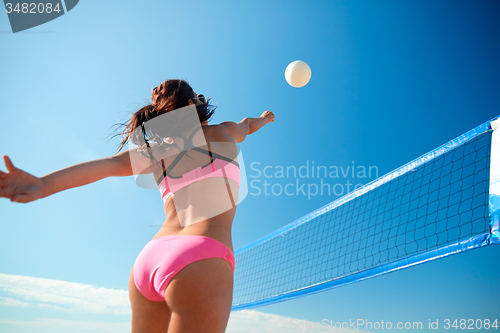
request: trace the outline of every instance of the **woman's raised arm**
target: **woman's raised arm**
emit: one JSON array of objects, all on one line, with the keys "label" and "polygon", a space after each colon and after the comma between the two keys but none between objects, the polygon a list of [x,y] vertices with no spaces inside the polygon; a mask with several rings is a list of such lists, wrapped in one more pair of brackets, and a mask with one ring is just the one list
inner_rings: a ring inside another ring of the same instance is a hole
[{"label": "woman's raised arm", "polygon": [[[94,160],[77,164],[58,170],[39,178],[32,175],[14,166],[9,157],[5,155],[3,157],[8,173],[0,171],[0,197],[8,198],[13,202],[25,203],[37,200],[68,189],[85,185],[92,183],[107,177],[120,176],[129,176],[133,174],[129,152],[128,150],[113,156]],[[145,167],[142,173],[150,173],[150,167]]]},{"label": "woman's raised arm", "polygon": [[254,133],[266,124],[270,122],[274,122],[275,116],[271,111],[267,110],[259,117],[255,118],[251,118],[247,117],[238,123],[230,122],[222,122],[220,125],[225,127],[228,131],[235,139],[236,143],[240,143],[244,141],[247,135]]}]

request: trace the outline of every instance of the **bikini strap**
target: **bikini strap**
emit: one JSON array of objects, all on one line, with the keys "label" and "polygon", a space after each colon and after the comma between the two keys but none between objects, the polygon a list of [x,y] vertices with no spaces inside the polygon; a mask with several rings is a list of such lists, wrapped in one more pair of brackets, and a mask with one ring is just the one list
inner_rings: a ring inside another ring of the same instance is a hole
[{"label": "bikini strap", "polygon": [[[177,136],[179,137],[183,140],[184,144],[183,150],[178,154],[174,160],[169,166],[168,168],[165,168],[164,160],[162,159],[161,161],[163,169],[163,177],[161,177],[157,181],[157,185],[159,185],[163,179],[169,176],[173,178],[170,174],[173,169],[182,158],[183,156],[187,154],[188,150],[192,149],[194,147],[192,143],[194,136],[197,132],[197,130],[194,130],[189,136],[187,139],[184,135],[180,134]],[[173,144],[179,151],[180,149],[176,144]],[[190,143],[186,143],[189,139]]]},{"label": "bikini strap", "polygon": [[[177,178],[170,175],[170,174],[173,169],[182,158],[186,155],[189,150],[193,150],[209,155],[210,159],[210,164],[214,162],[214,158],[218,158],[225,161],[229,162],[235,165],[239,168],[239,164],[233,159],[227,157],[199,147],[193,146],[193,139],[196,134],[199,130],[194,130],[187,139],[184,135],[180,134],[178,136],[183,139],[184,143],[183,151],[180,152],[169,166],[168,168],[165,168],[164,162],[163,158],[161,161],[163,169],[163,177],[158,178],[157,185],[158,185],[162,182],[164,178],[169,177],[173,178]],[[177,145],[175,145],[178,150],[180,150]]]}]

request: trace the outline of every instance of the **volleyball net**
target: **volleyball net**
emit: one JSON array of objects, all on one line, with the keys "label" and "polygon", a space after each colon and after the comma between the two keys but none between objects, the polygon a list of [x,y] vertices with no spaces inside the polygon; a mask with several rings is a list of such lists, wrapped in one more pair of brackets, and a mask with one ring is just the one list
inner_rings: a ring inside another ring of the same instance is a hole
[{"label": "volleyball net", "polygon": [[254,242],[235,251],[236,264],[232,310],[240,310],[274,303],[338,287],[443,257],[492,244],[500,244],[500,128],[500,119],[496,117],[430,152]]}]

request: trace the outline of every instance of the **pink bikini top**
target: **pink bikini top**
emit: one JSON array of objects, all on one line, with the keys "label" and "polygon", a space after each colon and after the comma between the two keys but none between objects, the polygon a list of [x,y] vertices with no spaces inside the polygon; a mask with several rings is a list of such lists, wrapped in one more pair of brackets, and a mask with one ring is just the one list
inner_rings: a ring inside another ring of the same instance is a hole
[{"label": "pink bikini top", "polygon": [[[181,136],[185,140],[183,142],[190,141],[189,146],[185,145],[185,149],[179,153],[170,166],[166,169],[163,160],[161,160],[163,168],[163,174],[156,182],[164,202],[175,192],[195,182],[212,177],[221,177],[234,180],[240,186],[240,172],[239,165],[235,160],[199,147],[192,145],[192,141]],[[198,167],[179,176],[175,176],[171,174],[172,169],[174,168],[181,159],[189,150],[200,152],[210,156],[211,162],[207,165]],[[180,150],[177,145],[173,144],[176,148]]]}]

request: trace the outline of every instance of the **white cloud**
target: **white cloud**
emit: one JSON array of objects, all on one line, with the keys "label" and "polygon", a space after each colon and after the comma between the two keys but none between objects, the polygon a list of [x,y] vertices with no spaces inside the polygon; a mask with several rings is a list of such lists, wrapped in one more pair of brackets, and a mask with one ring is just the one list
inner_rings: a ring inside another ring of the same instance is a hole
[{"label": "white cloud", "polygon": [[[306,328],[315,326],[313,322],[260,312],[253,310],[243,310],[231,313],[226,333],[259,333],[276,332],[285,333],[302,332],[315,333],[324,332],[347,333],[355,333],[360,331],[344,329],[320,328]],[[0,329],[7,328],[11,333],[31,332],[31,329],[24,331],[23,328],[31,328],[36,327],[37,333],[66,333],[69,329],[73,333],[85,333],[91,331],[94,333],[113,333],[130,332],[131,326],[129,322],[122,322],[114,323],[95,321],[86,321],[68,320],[48,318],[29,321],[19,321],[4,319],[0,319]],[[303,329],[299,329],[299,323]]]},{"label": "white cloud", "polygon": [[86,333],[90,332],[97,333],[116,333],[131,332],[131,326],[129,322],[122,322],[112,323],[108,322],[88,321],[65,320],[61,319],[46,318],[29,321],[19,321],[4,319],[0,319],[0,331],[2,327],[9,329],[8,332],[25,332],[24,328],[32,328],[25,331],[28,332],[32,332],[35,327],[37,333],[42,333],[46,332],[55,333],[66,333],[70,329],[72,333]]},{"label": "white cloud", "polygon": [[[130,306],[127,291],[102,288],[86,284],[41,278],[4,274],[0,274],[0,290],[11,295],[0,296],[0,306],[41,308],[51,310],[79,313],[86,313],[116,315],[130,315]],[[325,324],[318,328],[319,324],[305,320],[265,313],[254,310],[242,310],[231,313],[226,333],[255,333],[278,332],[285,333],[302,332],[317,333],[321,332],[352,333],[361,332],[354,330],[329,328]],[[37,327],[37,332],[67,332],[69,327],[73,333],[92,331],[96,333],[110,333],[130,331],[130,323],[119,323],[91,321],[81,321],[46,318],[39,318],[35,320],[17,321],[0,318],[0,331],[8,327],[8,332],[23,332],[30,331],[28,327]]]},{"label": "white cloud", "polygon": [[27,307],[31,304],[24,302],[11,298],[0,297],[0,305],[9,306],[14,306]]},{"label": "white cloud", "polygon": [[52,309],[73,312],[80,312],[101,314],[130,315],[130,306],[127,291],[102,288],[86,284],[26,276],[0,274],[0,289],[14,297],[14,298],[0,297],[0,305],[15,306],[28,306],[52,308]]},{"label": "white cloud", "polygon": [[13,307],[34,307],[48,309],[63,311],[67,311],[69,310],[53,305],[45,304],[41,303],[35,304],[33,303],[23,302],[19,300],[11,298],[1,297],[0,298],[0,305],[8,306]]},{"label": "white cloud", "polygon": [[241,311],[236,311],[231,313],[226,333],[253,333],[257,332],[262,333],[272,332],[289,333],[300,332],[317,333],[321,332],[352,333],[361,332],[361,330],[333,328],[306,320],[265,313],[253,310],[243,310]]}]

